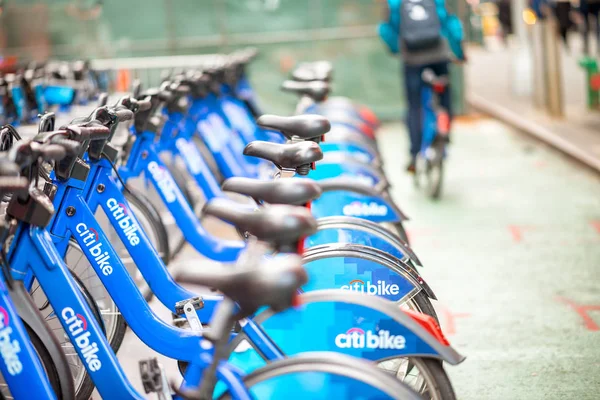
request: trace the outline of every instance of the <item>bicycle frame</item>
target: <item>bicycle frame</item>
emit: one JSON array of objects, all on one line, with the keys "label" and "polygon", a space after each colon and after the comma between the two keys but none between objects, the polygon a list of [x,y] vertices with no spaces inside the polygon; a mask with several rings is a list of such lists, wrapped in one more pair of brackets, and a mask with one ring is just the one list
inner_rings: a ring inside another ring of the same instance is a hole
[{"label": "bicycle frame", "polygon": [[[421,91],[422,122],[422,138],[421,153],[426,154],[427,149],[432,145],[437,135],[437,115],[436,111],[437,105],[437,96],[433,89],[428,84],[424,84]],[[445,158],[445,150],[443,155]]]},{"label": "bicycle frame", "polygon": [[[243,156],[243,150],[249,139],[249,132],[244,136],[233,129],[229,120],[223,110],[221,99],[211,94],[201,99],[193,99],[187,117],[177,113],[166,113],[170,122],[179,128],[184,137],[190,138],[195,134],[200,136],[211,152],[220,170],[225,178],[236,176],[259,178],[265,178],[264,170],[273,170],[272,165],[262,160],[258,160]],[[335,163],[321,162],[318,169],[310,172],[308,176],[317,180],[340,176],[356,176],[374,185],[382,181],[383,177],[368,166],[349,158],[343,164]],[[229,100],[226,106],[231,110],[234,106],[238,111],[242,110]],[[267,139],[259,136],[252,139]],[[174,128],[167,127],[168,132]],[[164,134],[160,137],[170,137]]]},{"label": "bicycle frame", "polygon": [[[186,371],[185,381],[192,386],[202,377],[202,371],[205,366],[200,359],[201,355],[190,354],[191,349],[197,348],[201,336],[199,332],[181,330],[167,325],[155,316],[136,287],[134,282],[110,245],[88,206],[82,190],[84,186],[83,182],[72,179],[57,185],[55,201],[58,205],[55,217],[51,223],[51,229],[58,249],[64,249],[71,235],[73,235],[128,323],[137,336],[149,346],[162,354],[175,359],[193,363]],[[261,355],[271,361],[283,358],[285,355],[260,326],[250,319],[241,320],[242,331]],[[117,199],[109,196],[118,195],[120,191],[110,192],[106,185],[99,193],[102,200],[96,201],[102,206],[106,205],[106,214],[115,221],[120,213],[114,213],[116,203],[125,214],[130,211],[123,197],[123,203],[119,204]],[[135,241],[130,225],[117,231],[124,243],[136,243],[136,247],[142,243],[152,252],[150,243],[142,237]],[[356,320],[356,314],[345,313],[346,324]],[[137,257],[147,253],[141,245]],[[160,257],[154,252],[154,258],[160,262]],[[394,317],[388,316],[386,320],[394,321]],[[345,293],[344,296],[352,298],[352,294]],[[410,293],[414,293],[415,288],[410,288]],[[289,346],[286,339],[282,338],[285,344]],[[138,224],[132,217],[131,222]],[[351,298],[346,303],[352,304]],[[112,182],[105,181],[108,186]]]},{"label": "bicycle frame", "polygon": [[10,390],[12,396],[16,398],[56,399],[56,396],[48,380],[47,376],[12,300],[5,282],[0,278],[0,372]]},{"label": "bicycle frame", "polygon": [[128,383],[115,355],[104,337],[103,333],[96,320],[77,288],[75,283],[62,259],[52,244],[52,240],[49,235],[44,229],[23,224],[19,227],[9,253],[9,259],[14,278],[27,280],[35,276],[60,320],[65,332],[69,337],[82,361],[102,396],[108,398],[129,398],[144,399]]},{"label": "bicycle frame", "polygon": [[[212,346],[203,346],[201,333],[175,328],[166,324],[153,313],[95,219],[93,213],[88,207],[82,192],[84,183],[72,178],[66,182],[58,182],[55,201],[59,206],[50,224],[52,235],[39,228],[22,229],[15,242],[20,243],[11,254],[11,259],[15,264],[12,268],[15,275],[29,281],[35,276],[46,294],[53,308],[61,311],[61,321],[73,344],[88,331],[89,347],[96,343],[93,351],[82,345],[77,350],[93,380],[104,398],[142,398],[131,388],[93,316],[76,289],[61,256],[66,250],[70,237],[74,237],[131,328],[144,343],[164,355],[179,360],[189,362],[190,366],[184,378],[187,386],[195,387],[199,385],[203,370],[209,365]],[[221,364],[216,374],[231,391],[236,399],[250,399],[247,389],[241,383],[241,376],[235,367]],[[84,325],[83,332],[72,328],[73,324]],[[74,214],[65,210],[71,207],[76,210]],[[74,310],[66,315],[65,309]]]},{"label": "bicycle frame", "polygon": [[[23,225],[19,229],[10,255],[12,270],[16,279],[22,279],[33,274],[40,284],[54,310],[60,310],[60,321],[71,342],[76,344],[75,348],[97,388],[103,398],[134,399],[144,399],[145,397],[136,392],[127,379],[94,316],[78,291],[75,283],[62,259],[52,243],[52,239],[45,229]],[[187,357],[194,360],[185,376],[185,386],[198,387],[203,369],[209,365],[212,352],[209,346],[201,346],[198,337],[188,332],[188,337],[182,340],[190,344],[195,341],[194,348],[198,348],[198,353]],[[248,390],[242,383],[240,370],[231,365],[221,363],[217,369],[217,378],[230,390],[235,400],[252,400]],[[125,279],[115,267],[113,279]],[[177,342],[172,342],[173,347],[177,347]],[[24,385],[29,391],[31,386]],[[188,352],[193,348],[188,348]]]},{"label": "bicycle frame", "polygon": [[[202,191],[205,199],[209,200],[223,195],[210,169],[203,160],[202,156],[192,138],[195,134],[193,128],[182,115],[173,113],[172,120],[166,122],[160,137],[159,145],[154,144],[154,136],[149,133],[145,140],[152,140],[152,150],[157,153],[164,151],[169,151],[173,157],[179,156],[184,163],[188,172],[193,178]],[[318,199],[313,202],[313,214],[317,218],[335,215],[352,216],[361,217],[376,222],[398,222],[406,219],[402,212],[395,207],[387,195],[371,196],[347,190],[325,193]],[[349,176],[360,177],[360,163],[349,163],[345,164],[335,163],[323,164],[319,163],[317,169],[310,172],[308,178],[314,178],[313,174],[324,169],[326,173],[320,178]],[[233,167],[227,169],[232,173],[237,168],[238,176],[249,176],[246,172],[241,170],[241,165],[230,155],[234,152],[227,150],[214,158],[219,162],[231,163]],[[255,171],[260,179],[270,179],[277,170],[269,163],[263,163],[256,166]],[[222,132],[215,133],[205,126],[203,137],[209,137],[213,135],[218,138],[222,138],[226,134]],[[129,160],[141,154],[132,150]],[[369,184],[374,184],[378,181],[366,177]],[[213,148],[216,140],[211,139]],[[134,147],[138,145],[136,141]]]},{"label": "bicycle frame", "polygon": [[138,177],[143,173],[148,181],[156,188],[161,198],[175,219],[185,238],[199,253],[213,260],[223,262],[232,262],[236,260],[244,246],[243,242],[217,239],[206,232],[178,186],[157,153],[154,141],[154,132],[145,132],[138,136],[125,165],[119,168],[119,173],[125,183],[130,178]]}]

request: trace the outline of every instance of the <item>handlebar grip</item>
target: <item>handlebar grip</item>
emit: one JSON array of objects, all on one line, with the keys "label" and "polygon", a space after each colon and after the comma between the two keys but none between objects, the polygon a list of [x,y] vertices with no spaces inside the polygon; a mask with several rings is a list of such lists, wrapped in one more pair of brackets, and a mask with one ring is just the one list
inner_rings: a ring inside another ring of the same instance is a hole
[{"label": "handlebar grip", "polygon": [[116,110],[115,113],[120,123],[121,122],[127,121],[133,119],[134,115],[133,112],[127,109],[119,109],[121,110]]},{"label": "handlebar grip", "polygon": [[161,90],[158,94],[159,101],[168,102],[172,99],[173,95],[170,91],[166,90]]},{"label": "handlebar grip", "polygon": [[[84,137],[84,140],[100,140],[108,138],[110,134],[110,129],[104,126],[96,125],[98,126],[93,126],[79,127],[81,136]],[[67,129],[71,129],[70,125]]]},{"label": "handlebar grip", "polygon": [[53,137],[55,138],[51,139],[50,143],[62,146],[65,150],[68,155],[75,155],[79,154],[79,151],[81,147],[80,143],[74,140],[67,139],[60,137]]},{"label": "handlebar grip", "polygon": [[138,100],[138,111],[146,111],[150,109],[151,109],[152,105],[151,101],[147,100]]},{"label": "handlebar grip", "polygon": [[13,161],[8,158],[6,154],[3,154],[0,159],[0,177],[15,177],[19,176],[20,172],[20,167]]},{"label": "handlebar grip", "polygon": [[104,92],[100,94],[98,100],[98,107],[106,106],[108,101],[108,94]]},{"label": "handlebar grip", "polygon": [[49,144],[41,147],[39,152],[41,157],[46,161],[59,161],[66,157],[67,153],[66,149],[62,146],[57,144]]},{"label": "handlebar grip", "polygon": [[27,178],[20,176],[0,176],[0,192],[13,192],[25,190],[29,187],[29,182]]}]

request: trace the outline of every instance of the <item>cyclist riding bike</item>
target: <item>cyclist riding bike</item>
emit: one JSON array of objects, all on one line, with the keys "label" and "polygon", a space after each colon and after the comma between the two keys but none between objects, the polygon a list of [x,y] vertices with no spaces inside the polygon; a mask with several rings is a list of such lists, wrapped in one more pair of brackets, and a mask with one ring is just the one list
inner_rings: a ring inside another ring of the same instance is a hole
[{"label": "cyclist riding bike", "polygon": [[[421,151],[423,133],[421,92],[425,84],[422,79],[423,72],[427,69],[431,70],[438,76],[447,76],[452,55],[461,62],[466,60],[462,46],[463,34],[461,22],[455,15],[448,13],[445,6],[444,0],[387,0],[387,14],[384,22],[379,25],[379,34],[392,54],[400,54],[404,67],[404,79],[408,108],[407,123],[410,141],[410,161],[406,170],[411,173],[415,172],[417,154]],[[450,119],[451,115],[451,94],[448,86],[445,91],[440,94],[440,104]]]}]

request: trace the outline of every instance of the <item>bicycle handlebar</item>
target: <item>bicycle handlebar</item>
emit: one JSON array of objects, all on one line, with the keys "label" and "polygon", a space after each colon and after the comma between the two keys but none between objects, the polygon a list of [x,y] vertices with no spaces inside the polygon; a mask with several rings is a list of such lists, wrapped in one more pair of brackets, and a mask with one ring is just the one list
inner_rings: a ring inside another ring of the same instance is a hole
[{"label": "bicycle handlebar", "polygon": [[0,176],[0,192],[14,192],[27,190],[29,186],[29,182],[27,178],[20,176]]},{"label": "bicycle handlebar", "polygon": [[65,148],[57,144],[43,144],[35,142],[31,142],[30,144],[33,154],[37,153],[38,157],[43,159],[45,161],[59,161],[66,157],[67,153]]},{"label": "bicycle handlebar", "polygon": [[120,109],[118,109],[114,110],[114,114],[116,115],[119,122],[122,122],[127,121],[133,119],[134,115],[134,114],[131,110],[124,108]]}]

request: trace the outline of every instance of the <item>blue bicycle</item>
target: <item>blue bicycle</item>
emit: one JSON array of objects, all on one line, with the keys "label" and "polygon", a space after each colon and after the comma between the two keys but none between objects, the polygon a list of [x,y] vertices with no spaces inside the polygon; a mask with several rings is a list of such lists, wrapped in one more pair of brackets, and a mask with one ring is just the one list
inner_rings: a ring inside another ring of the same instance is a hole
[{"label": "blue bicycle", "polygon": [[[299,257],[276,258],[267,266],[262,257],[257,265],[250,260],[240,261],[240,270],[199,272],[188,278],[196,283],[219,289],[229,299],[221,302],[211,321],[211,329],[202,337],[192,334],[168,341],[168,337],[161,338],[176,353],[189,361],[184,384],[179,390],[181,397],[193,399],[213,398],[213,393],[222,393],[221,398],[247,399],[301,395],[306,398],[371,398],[418,399],[417,395],[390,375],[361,361],[340,354],[312,353],[273,363],[244,377],[239,370],[223,362],[233,323],[263,306],[269,306],[276,311],[286,309],[293,303],[297,289],[306,279]],[[46,195],[36,189],[31,189],[25,198],[13,197],[6,211],[17,228],[8,253],[8,261],[15,279],[38,279],[52,307],[58,315],[65,332],[71,341],[103,398],[142,398],[128,383],[93,314],[78,290],[76,284],[55,248],[43,225],[75,226],[75,232],[82,236],[88,252],[96,255],[97,266],[105,277],[110,277],[114,285],[124,281],[135,285],[124,269],[119,269],[116,256],[93,221],[84,221],[78,216],[79,206],[58,209],[56,214],[63,214],[63,218],[52,218],[53,209]],[[72,141],[101,140],[109,134],[108,128],[97,126],[69,126],[60,131],[48,132],[38,139],[44,143],[51,143],[72,146]],[[165,398],[171,398],[170,388],[164,381],[160,367],[154,362],[142,362],[141,367],[145,389],[149,392],[159,392]],[[85,169],[77,157],[70,156],[56,164],[58,175],[70,170],[68,181],[74,182]],[[273,225],[273,234],[288,232],[284,237],[295,240],[290,230]],[[31,154],[32,143],[17,144],[16,151]],[[264,225],[270,220],[270,216],[254,218],[253,225]],[[303,221],[299,220],[293,224],[294,230],[302,232]],[[57,196],[77,196],[77,189],[71,195],[58,189]],[[135,302],[144,300],[132,291]],[[29,382],[30,389],[39,382]],[[54,397],[40,395],[40,399]],[[198,353],[189,353],[195,347]]]},{"label": "blue bicycle", "polygon": [[450,127],[450,119],[448,111],[440,107],[438,97],[447,90],[448,81],[446,76],[438,77],[431,69],[424,69],[422,76],[424,84],[421,94],[422,110],[422,127],[423,131],[421,151],[417,154],[416,169],[414,176],[415,185],[424,189],[428,196],[438,200],[442,192],[444,169],[444,162],[446,155],[446,148]]},{"label": "blue bicycle", "polygon": [[[137,225],[134,214],[130,212],[127,201],[123,196],[123,186],[112,172],[110,154],[115,154],[108,143],[97,157],[88,152],[91,169],[88,178],[82,188],[86,204],[74,198],[69,200],[57,196],[63,191],[58,190],[55,199],[57,210],[77,201],[77,216],[69,221],[73,224],[92,219],[96,208],[102,208],[157,297],[176,314],[183,314],[184,305],[190,303],[198,313],[200,320],[189,325],[200,326],[208,321],[219,298],[203,295],[201,304],[196,295],[175,284],[158,256],[150,256],[154,252],[141,231],[134,229]],[[149,178],[176,216],[181,215],[186,218],[179,218],[197,238],[198,249],[207,255],[221,261],[231,261],[239,256],[244,243],[216,241],[203,231],[190,208],[152,148],[153,140],[145,141],[144,136],[154,137],[150,124],[131,150],[131,156],[145,154],[133,164],[127,163],[127,167],[149,171]],[[385,315],[378,314],[379,320],[388,319],[395,326],[391,332],[402,332],[403,337],[413,336],[412,343],[426,343],[433,358],[437,353],[453,364],[459,362],[461,357],[443,355],[448,354],[432,333],[418,328],[414,323],[407,325],[398,315],[402,313],[395,308],[386,310]],[[138,333],[138,326],[155,326],[156,322],[145,317],[150,311],[141,314],[131,311],[148,308],[146,304],[138,304],[133,308],[117,298],[136,288],[128,286],[111,289],[112,282],[104,279],[93,254],[85,251],[86,245],[82,238],[74,235],[129,324]],[[372,261],[379,255],[371,254],[369,258],[360,247],[346,250],[347,254],[354,255],[354,261],[345,275],[369,280],[378,275],[377,270],[395,271],[390,264],[381,264]],[[247,322],[242,329],[264,356],[271,360],[281,358],[283,354],[276,349],[284,342],[274,344],[257,324]],[[214,206],[207,209],[208,213],[225,219],[238,225],[255,213],[251,210],[244,212],[231,202],[215,209],[217,203],[213,202]],[[394,278],[387,273],[387,282],[397,282],[390,299],[412,298],[420,292],[418,281],[412,279],[408,285],[402,278]],[[329,279],[321,279],[326,270],[321,263],[313,262],[312,268],[307,266],[311,284],[303,286],[304,290],[338,287]],[[344,316],[350,323],[358,318],[366,323],[364,305],[358,307],[347,291],[345,301],[353,312],[346,312]],[[175,355],[150,336],[143,336],[146,329],[137,335],[148,338],[148,344],[167,355],[188,362]],[[403,354],[409,356],[416,350],[408,347],[401,349],[390,349],[396,358]],[[341,261],[334,248],[317,255],[316,259],[336,257]],[[64,251],[66,240],[58,240],[57,245],[60,251]],[[85,223],[100,236],[101,229],[96,225]],[[257,366],[256,362],[246,363],[245,368],[253,369]],[[102,119],[97,111],[87,120]],[[332,315],[332,320],[338,325],[342,320]],[[136,103],[133,99],[123,100],[119,103]],[[317,308],[304,310],[304,312],[317,312]],[[195,312],[185,314],[189,321]],[[157,332],[164,329],[158,325],[153,329]],[[57,237],[64,238],[64,234],[56,232]],[[331,334],[322,324],[319,328]],[[114,269],[118,263],[114,261],[110,264]],[[77,225],[71,225],[71,230],[77,229]],[[65,184],[57,181],[60,188]],[[378,352],[370,357],[381,356]],[[272,207],[264,211],[276,210]]]}]

